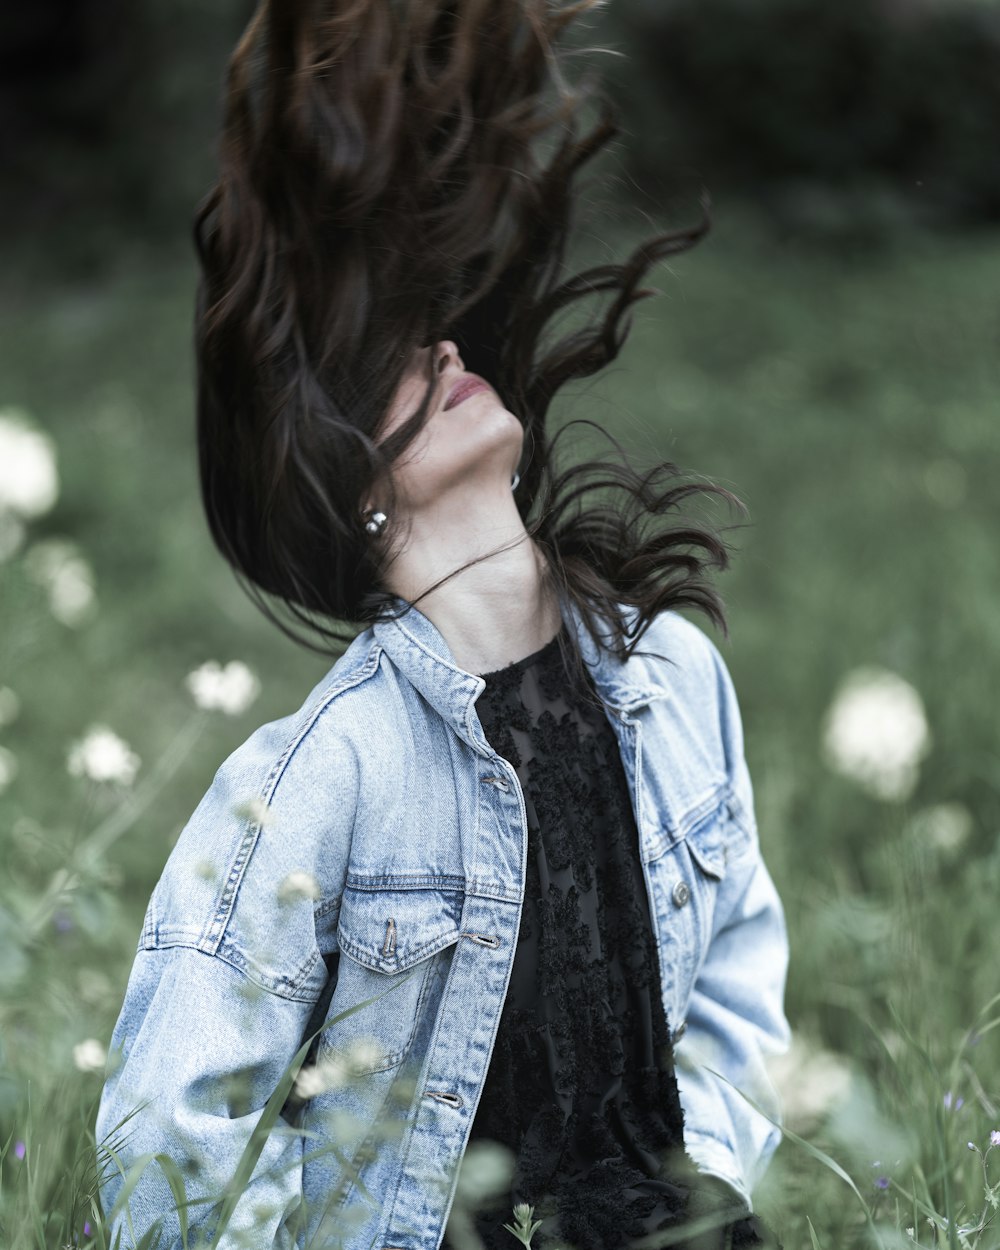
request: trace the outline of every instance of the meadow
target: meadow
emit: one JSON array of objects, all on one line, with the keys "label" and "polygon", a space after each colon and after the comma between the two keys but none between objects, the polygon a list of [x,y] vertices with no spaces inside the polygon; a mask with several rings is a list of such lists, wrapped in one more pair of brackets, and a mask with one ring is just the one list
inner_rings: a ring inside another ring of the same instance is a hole
[{"label": "meadow", "polygon": [[[717,577],[728,607],[729,640],[693,613],[720,646],[738,690],[764,854],[785,904],[792,949],[787,1005],[796,1043],[775,1074],[786,1105],[786,1134],[754,1202],[790,1250],[909,1246],[997,1250],[1000,1240],[1000,970],[992,929],[1000,922],[1000,557],[1000,431],[1000,240],[994,234],[934,234],[902,227],[884,247],[845,250],[773,234],[753,213],[724,203],[706,240],[653,271],[660,295],[639,304],[627,348],[602,376],[565,387],[552,410],[557,422],[585,416],[608,427],[641,460],[663,458],[736,492],[751,518],[731,533],[732,565]],[[147,900],[175,839],[223,760],[258,725],[295,709],[333,661],[296,647],[253,609],[210,542],[198,501],[193,429],[191,327],[194,257],[130,244],[110,248],[100,274],[61,280],[21,261],[6,266],[0,311],[0,432],[28,427],[47,439],[58,477],[0,513],[0,1211],[0,1241],[12,1250],[107,1246],[92,1200],[93,1127],[109,1037],[120,1006]],[[578,258],[598,264],[649,232],[611,219],[587,229]],[[713,502],[713,521],[740,521]]]}]

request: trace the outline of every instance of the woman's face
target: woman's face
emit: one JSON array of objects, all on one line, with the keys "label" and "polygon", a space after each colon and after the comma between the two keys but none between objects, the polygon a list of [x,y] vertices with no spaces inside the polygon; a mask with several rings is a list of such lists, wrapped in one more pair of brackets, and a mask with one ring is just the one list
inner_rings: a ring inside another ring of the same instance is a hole
[{"label": "woman's face", "polygon": [[[378,438],[380,442],[394,432],[418,409],[427,382],[428,356],[434,359],[434,387],[424,427],[391,469],[399,503],[413,516],[439,501],[478,492],[502,489],[509,497],[511,481],[520,459],[524,430],[518,418],[506,409],[497,393],[489,385],[452,401],[455,385],[477,376],[466,372],[454,341],[444,340],[415,350],[394,395]],[[372,495],[374,508],[381,504],[377,487]]]}]

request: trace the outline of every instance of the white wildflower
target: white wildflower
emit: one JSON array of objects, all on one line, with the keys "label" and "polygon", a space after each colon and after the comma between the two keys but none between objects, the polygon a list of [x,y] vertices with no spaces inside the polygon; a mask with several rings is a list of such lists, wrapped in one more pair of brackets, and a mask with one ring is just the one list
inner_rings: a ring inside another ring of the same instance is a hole
[{"label": "white wildflower", "polygon": [[769,1057],[766,1062],[768,1074],[781,1096],[785,1120],[790,1128],[799,1132],[811,1130],[825,1113],[844,1099],[851,1085],[852,1069],[849,1063],[834,1052],[823,1049],[794,1031],[788,1052],[779,1056]]},{"label": "white wildflower", "polygon": [[309,1099],[344,1085],[350,1077],[350,1069],[344,1056],[335,1052],[312,1065],[301,1069],[294,1082],[296,1095],[303,1099]]},{"label": "white wildflower", "polygon": [[75,1065],[81,1072],[103,1072],[106,1064],[107,1054],[105,1047],[98,1039],[89,1038],[73,1046],[73,1057]]},{"label": "white wildflower", "polygon": [[99,782],[114,782],[124,785],[131,784],[140,765],[140,759],[117,734],[105,725],[97,724],[89,729],[84,737],[72,743],[68,753],[67,768],[73,776],[84,776]]},{"label": "white wildflower", "polygon": [[354,1077],[369,1071],[380,1062],[384,1055],[384,1049],[375,1038],[361,1036],[353,1040],[346,1049],[332,1050],[313,1065],[301,1069],[295,1081],[295,1089],[298,1096],[307,1099],[344,1085]]},{"label": "white wildflower", "polygon": [[0,411],[0,512],[14,512],[25,518],[37,517],[50,510],[58,497],[58,476],[56,468],[54,443],[50,436],[33,426],[26,412],[18,408],[8,407]]},{"label": "white wildflower", "polygon": [[303,1100],[307,1100],[317,1096],[325,1091],[325,1086],[321,1069],[318,1065],[308,1065],[301,1068],[294,1081],[294,1091],[297,1097]]},{"label": "white wildflower", "polygon": [[375,1038],[361,1037],[354,1040],[349,1047],[347,1058],[348,1064],[352,1071],[358,1073],[364,1072],[369,1070],[380,1062],[384,1055],[384,1049]]},{"label": "white wildflower", "polygon": [[49,588],[50,609],[58,621],[72,628],[84,623],[91,615],[95,600],[95,581],[92,567],[83,558],[73,558],[60,567]]},{"label": "white wildflower", "polygon": [[292,901],[297,898],[319,899],[321,895],[320,887],[315,877],[309,872],[302,870],[297,870],[288,874],[281,882],[278,889],[278,897],[280,901],[287,902]]},{"label": "white wildflower", "polygon": [[244,802],[233,805],[232,812],[239,817],[244,818],[263,827],[272,827],[275,823],[273,812],[265,800],[258,796]]},{"label": "white wildflower", "polygon": [[956,802],[946,802],[925,808],[916,813],[909,824],[909,833],[931,849],[947,854],[958,852],[967,840],[973,827],[973,816],[963,804]]},{"label": "white wildflower", "polygon": [[67,540],[55,539],[38,540],[25,553],[25,565],[29,575],[46,590],[51,611],[58,621],[70,627],[79,626],[92,616],[95,603],[95,577],[92,568],[75,544]]},{"label": "white wildflower", "polygon": [[5,686],[0,686],[0,729],[9,725],[20,715],[21,701],[18,695],[11,689]]},{"label": "white wildflower", "polygon": [[219,710],[234,717],[245,711],[259,694],[260,684],[257,678],[247,665],[237,660],[231,661],[223,667],[215,660],[206,662],[187,676],[186,683],[197,706],[207,710]]},{"label": "white wildflower", "polygon": [[908,797],[917,782],[919,762],[930,750],[931,738],[919,693],[907,682],[889,670],[870,667],[857,669],[846,677],[826,715],[822,733],[823,752],[828,765],[884,801],[899,801]]},{"label": "white wildflower", "polygon": [[513,1152],[501,1143],[486,1139],[470,1142],[462,1158],[456,1185],[456,1201],[463,1205],[473,1205],[486,1198],[497,1197],[510,1186],[515,1162]]},{"label": "white wildflower", "polygon": [[18,761],[14,754],[7,748],[0,746],[0,795],[4,792],[14,779],[19,771]]}]

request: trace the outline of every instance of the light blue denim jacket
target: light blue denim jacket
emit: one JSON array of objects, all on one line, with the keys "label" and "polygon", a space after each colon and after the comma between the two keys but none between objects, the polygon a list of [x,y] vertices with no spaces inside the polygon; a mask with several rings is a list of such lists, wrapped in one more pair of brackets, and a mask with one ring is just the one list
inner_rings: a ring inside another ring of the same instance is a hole
[{"label": "light blue denim jacket", "polygon": [[[221,1190],[234,1171],[266,1101],[301,1044],[329,1018],[307,1060],[329,1075],[346,1054],[354,1077],[285,1105],[219,1245],[288,1250],[435,1250],[441,1244],[468,1135],[485,1080],[515,954],[525,879],[525,806],[515,770],[487,742],[474,706],[485,681],[459,668],[441,633],[417,608],[362,631],[295,713],[262,726],[222,764],[172,850],[148,906],[109,1057],[96,1128],[100,1142],[136,1104],[147,1103],[123,1129],[122,1164],[159,1151],[195,1170],[184,1173],[188,1198]],[[591,640],[574,606],[564,600],[563,620],[575,631],[618,741],[631,794],[660,965],[663,1004],[673,1032],[687,1153],[700,1169],[723,1177],[749,1201],[781,1134],[736,1091],[738,1086],[778,1121],[781,1107],[763,1062],[790,1042],[783,1004],[788,951],[783,909],[760,852],[738,703],[726,664],[702,629],[673,611],[661,612],[639,644],[641,652],[623,663]],[[131,1226],[119,1212],[123,1249],[163,1216],[162,1248],[181,1246],[175,1200],[163,1169],[153,1162],[129,1195]],[[188,1208],[192,1245],[218,1214],[207,1204]],[[122,1188],[122,1174],[112,1168],[100,1190],[106,1216]],[[291,1215],[304,1196],[309,1219],[297,1232]]]}]

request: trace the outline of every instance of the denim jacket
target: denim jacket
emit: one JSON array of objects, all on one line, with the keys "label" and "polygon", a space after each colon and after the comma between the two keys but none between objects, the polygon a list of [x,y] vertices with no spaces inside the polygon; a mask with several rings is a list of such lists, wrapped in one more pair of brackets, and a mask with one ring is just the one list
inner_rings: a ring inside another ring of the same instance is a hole
[{"label": "denim jacket", "polygon": [[[143,1106],[113,1138],[122,1168],[158,1152],[179,1165],[189,1199],[222,1192],[283,1073],[307,1038],[317,1033],[302,1073],[349,1071],[284,1103],[219,1244],[221,1249],[436,1250],[441,1245],[471,1124],[485,1080],[516,950],[527,856],[524,797],[514,768],[487,742],[474,705],[486,682],[459,668],[441,633],[417,608],[396,619],[383,617],[360,633],[296,712],[260,727],[226,759],[178,839],[150,898],[109,1056],[96,1127],[99,1143],[137,1104]],[[780,1104],[763,1062],[789,1045],[783,1002],[788,953],[783,909],[760,851],[737,698],[721,653],[699,627],[673,611],[660,612],[627,662],[594,644],[573,604],[564,600],[562,618],[574,630],[618,741],[633,804],[659,962],[663,1004],[672,1030],[687,1153],[699,1169],[723,1178],[749,1201],[781,1134],[738,1090],[780,1122]],[[161,1216],[163,1248],[183,1245],[166,1163],[146,1166],[111,1225],[126,1250]],[[219,1210],[207,1201],[187,1208],[190,1244],[213,1226]],[[101,1182],[105,1215],[122,1192],[123,1174],[115,1166]]]}]

